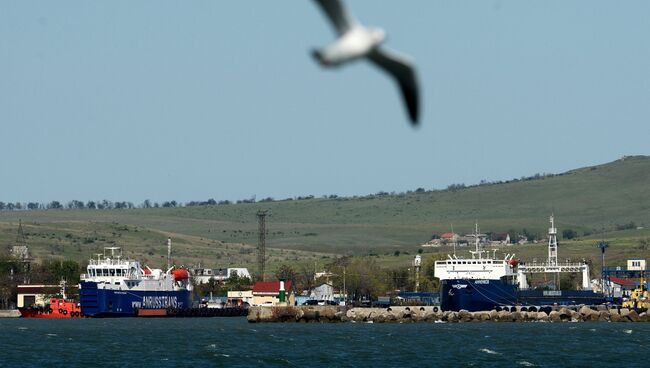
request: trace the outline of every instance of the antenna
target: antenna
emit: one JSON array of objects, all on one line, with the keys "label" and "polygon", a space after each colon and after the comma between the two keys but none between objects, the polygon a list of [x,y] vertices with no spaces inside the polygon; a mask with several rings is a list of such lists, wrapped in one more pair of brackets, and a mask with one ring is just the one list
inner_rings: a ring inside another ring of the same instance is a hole
[{"label": "antenna", "polygon": [[167,270],[169,270],[171,266],[171,240],[170,236],[167,240]]}]

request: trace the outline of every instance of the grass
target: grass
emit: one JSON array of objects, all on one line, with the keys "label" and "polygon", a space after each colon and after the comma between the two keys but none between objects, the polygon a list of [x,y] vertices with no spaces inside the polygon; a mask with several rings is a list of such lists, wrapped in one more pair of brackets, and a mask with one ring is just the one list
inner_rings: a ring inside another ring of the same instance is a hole
[{"label": "grass", "polygon": [[[559,256],[577,259],[582,256],[601,259],[594,244],[603,237],[613,244],[609,250],[614,260],[648,255],[647,249],[639,249],[642,240],[650,236],[646,230],[615,231],[616,225],[634,222],[638,227],[650,228],[650,157],[634,156],[603,165],[574,170],[563,174],[488,184],[456,190],[431,191],[347,198],[294,200],[257,203],[170,208],[107,210],[66,210],[0,211],[0,243],[7,245],[14,243],[18,218],[23,220],[30,248],[37,258],[62,257],[81,260],[98,251],[105,245],[121,245],[133,256],[164,264],[165,240],[170,235],[174,241],[174,255],[180,262],[210,266],[253,266],[255,261],[254,247],[257,243],[257,220],[255,214],[258,210],[270,210],[272,214],[267,220],[268,232],[267,243],[271,269],[280,263],[324,261],[340,255],[372,255],[386,265],[408,265],[421,244],[429,240],[432,234],[449,231],[452,225],[457,233],[470,233],[476,221],[484,232],[526,231],[544,237],[547,231],[549,214],[554,213],[559,231],[574,229],[581,238],[576,241],[563,241]],[[546,248],[543,244],[511,247],[524,259],[545,256]],[[397,249],[402,253],[397,258],[393,254]]]}]

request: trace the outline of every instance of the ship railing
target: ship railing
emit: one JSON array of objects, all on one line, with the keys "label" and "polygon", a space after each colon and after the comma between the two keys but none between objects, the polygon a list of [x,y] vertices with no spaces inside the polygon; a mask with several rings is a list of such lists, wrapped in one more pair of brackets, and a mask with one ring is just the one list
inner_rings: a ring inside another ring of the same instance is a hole
[{"label": "ship railing", "polygon": [[132,263],[134,263],[129,261],[117,259],[103,259],[98,261],[98,260],[91,259],[90,261],[89,259],[89,265],[100,266],[107,266],[105,265],[112,266],[128,265]]},{"label": "ship railing", "polygon": [[545,267],[552,266],[574,267],[579,267],[584,265],[586,263],[580,262],[568,262],[570,261],[562,262],[557,262],[556,264],[552,264],[546,261],[544,262],[526,262],[522,264],[525,266],[547,266]]}]

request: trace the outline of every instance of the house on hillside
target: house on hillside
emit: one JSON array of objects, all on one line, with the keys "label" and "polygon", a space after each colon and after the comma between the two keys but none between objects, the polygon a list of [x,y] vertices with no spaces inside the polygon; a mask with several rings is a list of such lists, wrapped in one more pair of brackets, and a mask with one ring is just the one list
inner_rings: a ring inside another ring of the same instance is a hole
[{"label": "house on hillside", "polygon": [[457,234],[453,232],[448,232],[440,235],[440,241],[444,244],[449,244],[460,241],[460,236]]},{"label": "house on hillside", "polygon": [[495,246],[498,245],[509,245],[511,242],[510,237],[508,233],[493,233],[491,237],[491,245]]},{"label": "house on hillside", "polygon": [[296,301],[296,297],[292,282],[288,281],[284,282],[284,287],[286,294],[285,303],[281,303],[279,298],[281,281],[258,281],[253,285],[252,296],[252,305],[295,305]]}]

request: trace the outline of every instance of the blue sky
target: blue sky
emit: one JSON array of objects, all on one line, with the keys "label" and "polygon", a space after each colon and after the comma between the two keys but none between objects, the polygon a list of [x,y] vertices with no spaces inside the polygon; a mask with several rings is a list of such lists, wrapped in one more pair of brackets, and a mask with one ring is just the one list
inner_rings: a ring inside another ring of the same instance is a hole
[{"label": "blue sky", "polygon": [[329,24],[311,0],[186,1],[3,1],[0,14],[0,201],[124,200],[129,201],[231,199],[333,194],[347,195],[426,188],[443,188],[452,183],[474,183],[569,169],[612,161],[625,155],[650,153],[650,1],[449,1],[427,0],[394,1],[348,0],[348,7],[363,24],[383,27],[388,33],[387,45],[415,58],[423,91],[421,128],[411,129],[393,81],[363,61],[332,71],[318,67],[308,52],[335,39]]}]

